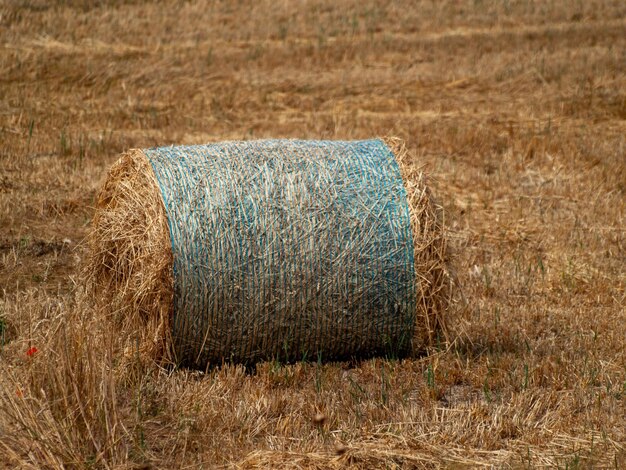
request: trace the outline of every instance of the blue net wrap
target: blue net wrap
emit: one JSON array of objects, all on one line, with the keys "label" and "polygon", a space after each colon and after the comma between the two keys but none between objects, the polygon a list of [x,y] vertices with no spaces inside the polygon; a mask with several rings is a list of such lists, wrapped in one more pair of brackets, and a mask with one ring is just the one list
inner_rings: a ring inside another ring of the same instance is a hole
[{"label": "blue net wrap", "polygon": [[382,140],[336,141],[265,140],[228,142],[195,146],[164,147],[144,151],[156,175],[165,206],[173,252],[174,300],[172,323],[173,347],[178,363],[202,368],[211,363],[236,362],[251,364],[263,359],[296,360],[334,360],[390,354],[400,356],[409,351],[415,326],[416,296],[413,240],[407,196],[395,156]]}]

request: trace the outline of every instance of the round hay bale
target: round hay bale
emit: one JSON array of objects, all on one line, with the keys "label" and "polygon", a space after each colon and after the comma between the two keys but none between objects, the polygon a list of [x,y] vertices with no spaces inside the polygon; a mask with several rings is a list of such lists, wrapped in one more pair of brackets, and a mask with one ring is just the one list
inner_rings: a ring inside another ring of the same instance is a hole
[{"label": "round hay bale", "polygon": [[444,313],[450,300],[450,280],[440,208],[434,204],[422,172],[409,163],[404,145],[399,139],[352,141],[273,140],[223,143],[128,151],[113,165],[99,195],[90,238],[90,277],[98,303],[118,319],[117,327],[131,349],[135,347],[142,356],[165,359],[181,365],[202,368],[227,361],[251,364],[261,360],[337,360],[384,355],[401,356],[427,348],[443,328]]}]

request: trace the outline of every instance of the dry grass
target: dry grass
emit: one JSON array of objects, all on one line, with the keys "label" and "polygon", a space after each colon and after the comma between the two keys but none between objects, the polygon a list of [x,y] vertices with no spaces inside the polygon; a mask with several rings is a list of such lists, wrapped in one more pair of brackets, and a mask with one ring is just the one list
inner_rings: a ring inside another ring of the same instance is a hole
[{"label": "dry grass", "polygon": [[[504,467],[624,467],[626,463],[626,312],[626,221],[626,66],[626,10],[622,2],[428,2],[381,5],[376,2],[245,3],[107,2],[65,1],[59,6],[25,0],[0,3],[0,361],[0,466],[25,467],[171,468],[176,467],[459,467],[489,465]],[[449,343],[425,358],[400,361],[371,360],[353,364],[261,364],[253,374],[231,366],[205,374],[164,370],[138,359],[124,362],[113,321],[81,308],[78,269],[86,253],[81,245],[96,204],[96,191],[117,155],[126,148],[244,138],[281,137],[356,139],[375,135],[399,135],[432,178],[430,184],[444,208],[459,279],[469,306],[449,324]],[[25,352],[34,345],[39,351],[29,358]]]}]

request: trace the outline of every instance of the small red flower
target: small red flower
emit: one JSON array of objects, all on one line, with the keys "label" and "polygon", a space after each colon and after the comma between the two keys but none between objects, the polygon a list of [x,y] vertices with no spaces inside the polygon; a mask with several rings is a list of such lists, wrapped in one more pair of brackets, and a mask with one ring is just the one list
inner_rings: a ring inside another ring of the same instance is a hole
[{"label": "small red flower", "polygon": [[33,346],[28,349],[26,353],[27,356],[30,357],[34,356],[38,351],[38,349],[37,348]]}]

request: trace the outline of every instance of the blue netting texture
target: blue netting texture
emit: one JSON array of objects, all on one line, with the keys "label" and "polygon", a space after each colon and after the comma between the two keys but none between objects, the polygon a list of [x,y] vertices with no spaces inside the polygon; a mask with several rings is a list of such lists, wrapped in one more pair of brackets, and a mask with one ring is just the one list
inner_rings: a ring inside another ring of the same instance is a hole
[{"label": "blue netting texture", "polygon": [[253,363],[267,359],[289,360],[336,360],[394,354],[399,356],[408,352],[415,325],[416,297],[413,240],[407,196],[395,156],[382,140],[342,141],[265,140],[228,142],[195,146],[163,147],[144,151],[152,166],[164,200],[173,251],[174,297],[171,338],[178,363],[198,367],[225,362]]}]

